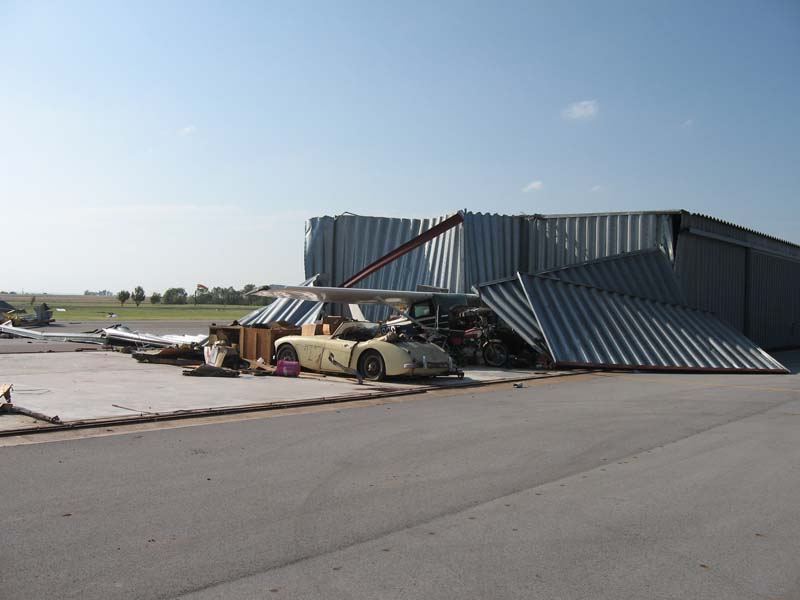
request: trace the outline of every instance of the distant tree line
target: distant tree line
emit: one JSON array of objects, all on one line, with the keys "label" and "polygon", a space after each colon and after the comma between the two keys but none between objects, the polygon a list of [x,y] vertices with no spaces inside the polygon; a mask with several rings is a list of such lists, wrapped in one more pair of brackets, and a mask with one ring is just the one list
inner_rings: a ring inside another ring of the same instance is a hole
[{"label": "distant tree line", "polygon": [[116,297],[122,306],[129,300],[131,300],[136,304],[137,308],[146,298],[144,289],[140,286],[136,286],[132,292],[125,290],[123,290],[117,293]]},{"label": "distant tree line", "polygon": [[[220,287],[207,288],[199,286],[195,292],[191,295],[182,287],[169,288],[162,294],[153,291],[149,298],[151,304],[184,305],[188,304],[203,305],[213,304],[230,305],[250,305],[259,306],[269,304],[273,299],[256,296],[246,296],[247,293],[256,289],[255,284],[247,284],[240,290],[230,287],[226,288]],[[140,286],[136,286],[132,292],[124,290],[117,293],[116,298],[122,306],[131,299],[138,307],[146,298],[145,290]],[[95,295],[107,295],[99,293]]]}]

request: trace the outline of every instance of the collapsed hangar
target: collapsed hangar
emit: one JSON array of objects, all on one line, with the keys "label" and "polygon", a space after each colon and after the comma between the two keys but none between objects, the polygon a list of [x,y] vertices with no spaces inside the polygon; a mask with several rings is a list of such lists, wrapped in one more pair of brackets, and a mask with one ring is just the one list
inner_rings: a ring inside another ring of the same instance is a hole
[{"label": "collapsed hangar", "polygon": [[[705,215],[679,210],[561,215],[499,215],[463,211],[458,223],[360,281],[355,287],[412,290],[421,285],[468,293],[476,285],[513,276],[517,273],[536,273],[630,252],[659,248],[669,260],[688,305],[714,314],[764,348],[775,349],[800,346],[800,246]],[[338,285],[413,238],[448,220],[447,216],[422,220],[347,214],[318,217],[307,220],[305,240],[305,273],[309,279],[320,273],[319,284]],[[383,307],[370,307],[364,312],[373,319],[383,315]]]}]

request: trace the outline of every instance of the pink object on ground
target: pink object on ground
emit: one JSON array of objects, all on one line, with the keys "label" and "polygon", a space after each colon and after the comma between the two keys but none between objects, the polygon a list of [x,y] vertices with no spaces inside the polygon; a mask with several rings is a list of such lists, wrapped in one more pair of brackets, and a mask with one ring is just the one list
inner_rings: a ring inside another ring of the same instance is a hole
[{"label": "pink object on ground", "polygon": [[300,373],[301,368],[299,362],[283,360],[279,360],[277,363],[275,374],[280,376],[293,377],[298,377]]}]

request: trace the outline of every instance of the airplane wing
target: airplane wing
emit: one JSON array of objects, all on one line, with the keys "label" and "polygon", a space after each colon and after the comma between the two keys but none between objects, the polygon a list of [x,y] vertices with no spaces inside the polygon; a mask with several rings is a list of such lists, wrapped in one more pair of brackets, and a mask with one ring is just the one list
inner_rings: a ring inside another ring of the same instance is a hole
[{"label": "airplane wing", "polygon": [[435,294],[431,292],[353,288],[310,286],[297,286],[267,285],[251,292],[247,295],[253,295],[280,298],[286,298],[331,303],[354,304],[387,304],[393,306],[406,305],[433,298]]}]

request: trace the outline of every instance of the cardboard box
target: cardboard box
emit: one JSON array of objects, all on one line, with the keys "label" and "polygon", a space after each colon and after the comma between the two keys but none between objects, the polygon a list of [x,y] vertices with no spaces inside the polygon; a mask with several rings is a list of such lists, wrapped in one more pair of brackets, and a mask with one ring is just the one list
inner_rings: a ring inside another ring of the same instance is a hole
[{"label": "cardboard box", "polygon": [[302,325],[302,335],[304,336],[323,335],[323,323],[314,323],[312,324],[308,324]]},{"label": "cardboard box", "polygon": [[241,327],[239,350],[240,356],[245,359],[255,361],[261,358],[268,364],[274,363],[273,359],[275,352],[275,342],[282,337],[290,335],[300,335],[302,329],[293,326],[287,327],[275,324],[265,327]]}]

